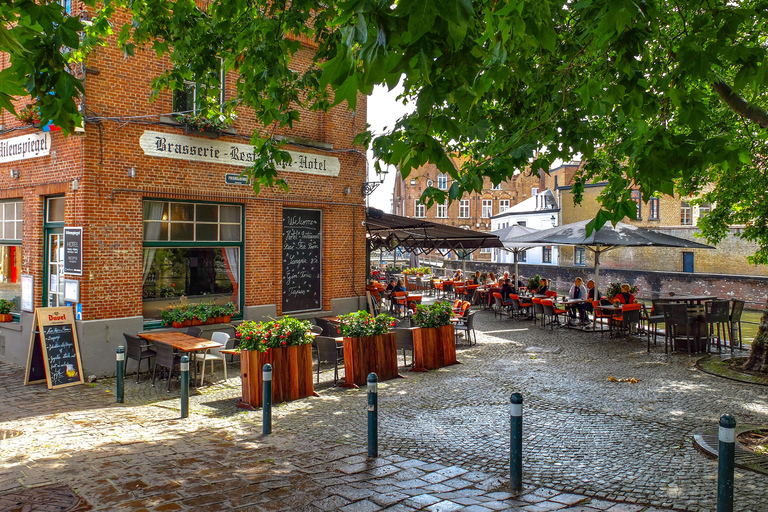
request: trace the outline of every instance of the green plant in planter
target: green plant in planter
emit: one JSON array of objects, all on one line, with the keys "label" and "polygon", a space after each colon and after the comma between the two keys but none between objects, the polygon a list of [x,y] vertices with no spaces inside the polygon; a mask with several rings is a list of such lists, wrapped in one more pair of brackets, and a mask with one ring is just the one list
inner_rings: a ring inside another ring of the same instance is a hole
[{"label": "green plant in planter", "polygon": [[12,301],[8,301],[5,299],[0,299],[0,314],[6,315],[11,313],[12,307],[13,309],[14,304]]},{"label": "green plant in planter", "polygon": [[230,301],[226,305],[222,306],[221,315],[218,316],[232,316],[236,314],[237,312],[237,308],[234,304],[234,303]]},{"label": "green plant in planter", "polygon": [[239,346],[240,350],[256,350],[260,352],[265,352],[270,348],[278,348],[282,347],[308,344],[312,342],[311,327],[310,322],[285,316],[281,319],[268,322],[245,321],[236,328],[236,332],[241,341]]},{"label": "green plant in planter", "polygon": [[[621,289],[622,283],[615,283],[611,282],[608,286],[606,291],[607,297],[614,297],[620,293]],[[638,292],[639,288],[634,285],[630,285],[630,293],[635,294]]]},{"label": "green plant in planter", "polygon": [[414,324],[419,327],[426,328],[441,327],[451,324],[452,308],[451,304],[446,302],[436,302],[431,305],[417,305],[413,320]]},{"label": "green plant in planter", "polygon": [[530,278],[529,277],[527,288],[529,291],[534,292],[540,288],[541,286],[541,275],[537,274]]},{"label": "green plant in planter", "polygon": [[387,333],[391,327],[394,327],[395,323],[394,318],[382,313],[375,317],[366,311],[359,311],[339,316],[340,328],[341,332],[344,337],[364,337],[378,335]]}]

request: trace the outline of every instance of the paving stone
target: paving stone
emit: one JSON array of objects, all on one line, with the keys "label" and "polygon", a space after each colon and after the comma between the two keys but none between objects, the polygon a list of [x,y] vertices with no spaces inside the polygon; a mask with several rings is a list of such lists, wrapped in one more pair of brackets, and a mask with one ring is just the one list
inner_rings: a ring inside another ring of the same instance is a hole
[{"label": "paving stone", "polygon": [[430,512],[451,512],[461,510],[465,507],[457,503],[445,500],[426,507],[426,510]]},{"label": "paving stone", "polygon": [[421,494],[419,495],[413,496],[405,500],[403,503],[410,506],[417,508],[422,508],[427,507],[434,504],[442,501],[441,499],[434,496],[430,494]]},{"label": "paving stone", "polygon": [[370,500],[363,500],[357,502],[346,505],[339,510],[347,512],[377,512],[383,508]]},{"label": "paving stone", "polygon": [[585,500],[585,497],[582,495],[563,493],[550,498],[550,501],[554,501],[560,503],[568,505],[573,505],[580,502]]}]

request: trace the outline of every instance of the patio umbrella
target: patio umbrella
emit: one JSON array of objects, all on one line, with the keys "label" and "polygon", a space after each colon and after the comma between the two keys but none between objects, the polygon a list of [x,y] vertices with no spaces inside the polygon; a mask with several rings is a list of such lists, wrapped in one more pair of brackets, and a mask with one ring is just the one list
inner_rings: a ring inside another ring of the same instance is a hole
[{"label": "patio umbrella", "polygon": [[520,278],[518,267],[519,254],[536,246],[536,244],[517,244],[510,241],[520,236],[540,231],[536,229],[514,224],[491,232],[491,234],[497,235],[504,246],[504,249],[513,253],[515,281],[512,286],[517,287],[517,282]]},{"label": "patio umbrella", "polygon": [[[537,245],[582,246],[594,253],[595,263],[595,289],[599,291],[599,280],[600,254],[619,247],[662,247],[712,249],[714,247],[620,222],[615,227],[608,223],[598,230],[594,230],[588,237],[586,233],[586,225],[590,220],[581,221],[551,228],[513,238],[505,242],[516,245],[532,244]],[[595,297],[599,296],[596,290]]]}]

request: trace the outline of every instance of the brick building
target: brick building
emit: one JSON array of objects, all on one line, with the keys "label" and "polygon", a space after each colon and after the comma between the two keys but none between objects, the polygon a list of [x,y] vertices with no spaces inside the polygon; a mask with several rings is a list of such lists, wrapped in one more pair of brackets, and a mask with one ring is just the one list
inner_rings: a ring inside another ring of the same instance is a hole
[{"label": "brick building", "polygon": [[[4,230],[0,242],[0,296],[15,301],[15,322],[0,324],[0,359],[23,365],[27,358],[32,314],[20,310],[21,275],[33,276],[33,306],[64,306],[64,281],[80,282],[78,331],[85,374],[113,373],[116,346],[124,344],[123,334],[160,327],[160,311],[171,303],[209,301],[236,303],[239,318],[260,320],[291,312],[297,316],[347,312],[359,307],[366,273],[365,202],[361,187],[367,176],[364,148],[353,145],[354,136],[366,127],[366,98],[361,96],[355,113],[342,105],[327,113],[305,111],[293,130],[275,130],[286,141],[294,163],[279,174],[290,184],[290,193],[266,189],[258,195],[239,177],[253,151],[248,142],[255,124],[253,113],[241,108],[235,123],[215,140],[187,131],[172,114],[192,105],[202,87],[188,83],[183,94],[162,93],[150,103],[151,80],[170,64],[150,51],[140,51],[128,59],[112,44],[96,51],[83,69],[86,122],[82,133],[67,137],[22,124],[5,111],[0,118],[0,196]],[[67,227],[82,227],[82,275],[64,273],[63,231]],[[291,232],[291,225],[314,225],[315,234],[297,242],[292,249],[308,256],[301,273],[290,273],[292,250],[282,234]],[[222,100],[228,100],[236,89],[236,75],[226,77]],[[295,66],[308,66],[312,53],[307,43]],[[0,54],[0,66],[7,65],[7,56]]]},{"label": "brick building", "polygon": [[[442,190],[448,190],[453,182],[451,177],[440,172],[434,164],[427,164],[409,173],[408,179],[403,179],[398,172],[394,185],[392,213],[413,218],[423,218],[430,221],[478,231],[488,231],[492,230],[491,217],[536,194],[541,181],[540,177],[519,174],[495,186],[489,179],[485,178],[482,192],[463,197],[449,204],[437,205],[427,209],[425,205],[419,203],[419,199],[426,188],[432,186]],[[483,249],[472,254],[471,259],[482,261],[491,261],[491,249]],[[452,157],[456,169],[460,168],[460,162]]]}]

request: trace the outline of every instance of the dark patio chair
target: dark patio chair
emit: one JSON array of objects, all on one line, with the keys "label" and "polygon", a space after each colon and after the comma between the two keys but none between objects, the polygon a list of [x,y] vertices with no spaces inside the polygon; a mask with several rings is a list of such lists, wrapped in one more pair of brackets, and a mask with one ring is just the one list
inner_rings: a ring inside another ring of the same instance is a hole
[{"label": "dark patio chair", "polygon": [[477,344],[476,333],[474,326],[474,317],[476,312],[467,310],[467,314],[454,325],[455,334],[458,336],[458,332],[466,332],[466,338],[468,341],[470,348],[472,345],[472,335],[474,335],[474,341],[475,345]]},{"label": "dark patio chair", "polygon": [[[543,313],[542,322],[542,326],[546,327],[546,319],[549,319],[549,324],[552,331],[555,324],[560,325],[560,316],[564,315],[568,312],[566,310],[557,308],[552,300],[545,299],[540,301],[540,305],[542,308]],[[536,303],[534,303],[534,313],[535,311]]]},{"label": "dark patio chair", "polygon": [[642,304],[633,303],[635,304],[623,304],[621,308],[622,309],[620,317],[616,318],[617,326],[620,332],[632,335],[633,327],[637,333],[637,329],[640,323]]},{"label": "dark patio chair", "polygon": [[695,325],[696,319],[688,316],[688,309],[686,304],[663,304],[666,330],[668,331],[670,341],[673,351],[676,350],[676,342],[680,337],[680,330],[685,328],[685,338],[687,342],[689,356],[692,356],[694,352],[693,345],[694,336],[691,327]]},{"label": "dark patio chair", "polygon": [[[664,322],[664,314],[652,314],[648,310],[645,304],[642,304],[641,319],[645,324],[645,328],[647,335],[647,343],[648,341],[647,351],[650,352],[651,334],[651,327],[653,330],[653,337],[654,347],[657,345],[658,325],[659,324]],[[667,343],[665,338],[665,353],[667,350]]]},{"label": "dark patio chair", "polygon": [[200,337],[203,331],[201,327],[195,326],[191,326],[193,327],[188,327],[186,334],[190,336],[196,337]]},{"label": "dark patio chair", "polygon": [[321,363],[326,362],[333,365],[334,369],[334,385],[336,385],[338,378],[339,361],[344,362],[343,351],[343,346],[339,345],[334,338],[323,336],[317,336],[313,343],[317,348],[318,352],[317,367],[317,381],[319,384],[320,370]]},{"label": "dark patio chair", "polygon": [[534,325],[538,323],[540,317],[541,319],[541,327],[544,327],[545,314],[544,309],[542,303],[542,299],[534,297],[530,300],[532,300],[532,305]]},{"label": "dark patio chair", "polygon": [[[392,330],[396,335],[397,350],[402,350],[404,366],[413,366],[414,362],[413,355],[414,346],[413,335],[413,329],[401,327],[397,327]],[[406,355],[406,351],[410,351],[411,355],[411,364],[407,365]]]},{"label": "dark patio chair", "polygon": [[[141,338],[124,333],[124,337],[126,341],[126,358],[129,359],[133,359],[138,361],[136,382],[139,383],[140,369],[142,360],[147,359],[147,373],[149,376],[150,366],[150,359],[156,356],[156,351],[152,349],[153,345],[145,340]],[[124,366],[124,371],[127,372],[127,360]]]},{"label": "dark patio chair", "polygon": [[[714,335],[716,338],[718,352],[721,352],[720,342],[722,338],[724,347],[726,344],[730,321],[730,303],[726,300],[714,300],[705,302],[705,319],[708,328],[707,343],[707,352],[709,352]],[[732,337],[730,343],[731,352],[733,351],[734,345]],[[723,332],[721,338],[721,326]]]},{"label": "dark patio chair", "polygon": [[732,345],[735,344],[734,339],[735,337],[738,341],[738,348],[742,349],[742,338],[741,319],[743,311],[745,305],[745,301],[733,299],[733,304],[730,316],[730,333]]},{"label": "dark patio chair", "polygon": [[168,369],[168,387],[167,391],[170,392],[170,385],[173,374],[173,369],[180,367],[180,355],[175,352],[172,346],[164,343],[157,343],[155,346],[156,355],[155,359],[155,363],[153,367],[152,380],[152,387],[155,383],[156,371],[158,365]]}]

